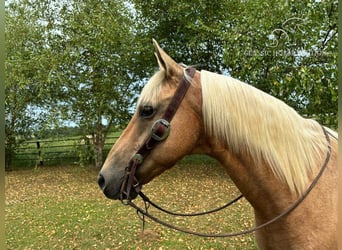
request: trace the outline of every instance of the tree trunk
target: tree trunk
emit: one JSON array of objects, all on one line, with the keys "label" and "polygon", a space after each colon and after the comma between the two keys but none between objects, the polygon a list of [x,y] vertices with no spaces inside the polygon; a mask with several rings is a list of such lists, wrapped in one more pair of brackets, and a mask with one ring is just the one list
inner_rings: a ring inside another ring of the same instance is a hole
[{"label": "tree trunk", "polygon": [[97,168],[101,168],[103,163],[103,154],[104,142],[103,129],[103,125],[99,121],[97,128],[97,130],[95,134],[94,142],[95,160],[95,167]]},{"label": "tree trunk", "polygon": [[13,150],[9,147],[13,147],[12,146],[8,146],[8,148],[6,144],[5,151],[5,171],[9,171],[13,170],[11,168],[11,163]]},{"label": "tree trunk", "polygon": [[8,134],[6,139],[5,146],[5,171],[10,171],[12,170],[11,166],[12,160],[12,158],[14,154],[14,150],[16,142],[16,138],[11,134]]}]

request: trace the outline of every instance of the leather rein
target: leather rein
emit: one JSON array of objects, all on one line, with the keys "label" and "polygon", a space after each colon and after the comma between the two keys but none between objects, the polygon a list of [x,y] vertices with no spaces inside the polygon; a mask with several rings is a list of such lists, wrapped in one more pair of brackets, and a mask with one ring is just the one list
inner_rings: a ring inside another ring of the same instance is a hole
[{"label": "leather rein", "polygon": [[[301,197],[296,200],[293,204],[281,213],[270,220],[264,223],[249,229],[239,232],[227,233],[209,234],[200,232],[196,232],[175,226],[159,219],[149,213],[147,209],[151,206],[165,213],[175,216],[198,216],[213,213],[228,207],[242,198],[242,194],[220,207],[215,209],[203,212],[186,214],[169,211],[152,202],[145,194],[141,192],[141,185],[135,175],[136,171],[156,145],[163,141],[168,137],[170,130],[170,123],[182,101],[190,85],[196,71],[193,67],[188,67],[184,69],[185,73],[177,89],[162,118],[153,123],[150,135],[132,158],[126,168],[123,182],[121,187],[120,198],[121,202],[125,205],[129,205],[135,209],[137,213],[143,221],[143,230],[145,223],[145,217],[146,217],[162,225],[181,232],[203,237],[232,237],[251,233],[269,225],[292,212],[297,206],[301,204],[315,186],[327,167],[331,156],[331,146],[329,134],[336,139],[337,138],[333,135],[322,126],[323,132],[328,143],[328,151],[324,163],[319,172],[308,188]],[[132,200],[130,196],[132,189],[143,199],[145,205],[144,209],[137,206]]]}]

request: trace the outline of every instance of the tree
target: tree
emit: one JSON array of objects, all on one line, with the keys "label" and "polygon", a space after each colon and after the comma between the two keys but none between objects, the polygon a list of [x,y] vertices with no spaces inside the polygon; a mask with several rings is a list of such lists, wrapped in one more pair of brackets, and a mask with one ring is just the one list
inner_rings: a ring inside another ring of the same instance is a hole
[{"label": "tree", "polygon": [[224,57],[226,65],[232,75],[254,85],[263,90],[283,100],[305,116],[314,117],[323,124],[337,128],[337,71],[336,67],[337,59],[337,1],[289,1],[285,2],[279,1],[250,1],[238,6],[240,10],[239,15],[244,17],[242,22],[233,25],[225,37],[226,44]]},{"label": "tree", "polygon": [[259,0],[253,1],[182,0],[177,2],[160,0],[152,1],[133,0],[137,13],[137,20],[140,24],[139,33],[140,37],[155,37],[177,61],[220,73],[229,74],[255,86],[283,100],[305,116],[315,117],[321,123],[337,128],[337,71],[336,67],[337,49],[337,1],[277,1],[273,0],[263,1]]},{"label": "tree", "polygon": [[5,132],[6,138],[5,142],[6,160],[6,170],[10,169],[12,155],[16,146],[20,142],[20,138],[24,138],[32,135],[35,129],[35,125],[43,123],[45,117],[43,113],[39,112],[39,108],[44,106],[42,100],[41,89],[38,83],[44,80],[47,74],[46,69],[43,65],[47,65],[46,61],[43,34],[44,27],[37,21],[38,17],[24,4],[13,2],[6,6],[6,21],[5,32],[7,56],[5,63],[6,72],[5,91]]},{"label": "tree", "polygon": [[[136,52],[134,40],[131,15],[132,10],[126,2],[120,0],[112,1],[99,1],[91,0],[62,2],[46,0],[37,2],[33,0],[22,0],[8,3],[6,9],[8,18],[6,28],[8,55],[6,63],[7,70],[6,93],[6,135],[9,152],[14,150],[14,141],[23,130],[32,132],[33,128],[41,132],[42,129],[55,129],[70,121],[83,129],[85,135],[93,135],[93,142],[95,154],[95,163],[98,167],[102,165],[103,151],[106,136],[110,127],[114,125],[119,126],[127,122],[132,104],[135,100],[135,95],[138,77],[135,73],[137,65],[134,60]],[[37,118],[43,118],[44,123],[40,123]]]},{"label": "tree", "polygon": [[50,74],[51,80],[58,86],[55,95],[58,102],[57,107],[61,112],[61,116],[70,119],[84,130],[85,134],[92,135],[95,155],[95,167],[101,167],[103,160],[103,149],[108,130],[114,124],[119,126],[128,120],[130,108],[134,99],[136,76],[130,66],[134,66],[132,62],[133,44],[133,36],[131,25],[130,11],[122,1],[106,1],[85,0],[75,1],[60,8],[59,16],[61,21],[57,26],[55,34],[59,39],[53,38],[49,47],[56,52],[57,62]]},{"label": "tree", "polygon": [[[224,72],[223,57],[223,51],[225,43],[223,34],[230,27],[225,27],[224,30],[220,30],[220,23],[227,23],[229,20],[228,8],[230,10],[234,3],[230,1],[220,1],[216,0],[210,1],[197,0],[191,1],[186,0],[178,1],[163,1],[161,0],[153,1],[133,0],[136,11],[136,21],[138,24],[137,33],[143,40],[150,42],[152,37],[156,39],[168,52],[176,61],[191,65],[195,65],[198,69],[202,68],[218,72]],[[147,53],[151,53],[150,49]]]},{"label": "tree", "polygon": [[176,1],[111,0],[52,1],[19,0],[8,2],[6,6],[6,45],[7,49],[6,72],[6,151],[12,152],[19,135],[46,128],[54,128],[65,125],[65,121],[71,121],[82,129],[85,135],[93,135],[96,166],[102,165],[102,152],[107,133],[111,126],[126,125],[142,83],[156,67],[150,38],[156,38],[175,60],[198,68],[231,75],[249,83],[283,100],[305,116],[314,117],[325,125],[337,127],[337,71],[336,67],[337,49],[337,1],[292,1],[258,0],[254,1],[182,0]]}]

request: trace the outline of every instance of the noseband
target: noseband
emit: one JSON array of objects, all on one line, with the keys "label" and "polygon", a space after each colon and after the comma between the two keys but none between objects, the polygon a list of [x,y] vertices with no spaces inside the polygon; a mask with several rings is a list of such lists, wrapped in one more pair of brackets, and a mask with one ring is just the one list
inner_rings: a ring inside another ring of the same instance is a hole
[{"label": "noseband", "polygon": [[125,204],[131,200],[130,196],[132,189],[139,195],[142,186],[139,182],[135,175],[136,171],[155,146],[159,143],[165,140],[168,136],[171,128],[170,123],[182,101],[190,85],[196,71],[196,68],[189,67],[184,69],[185,73],[175,92],[175,93],[168,106],[164,114],[161,119],[155,121],[152,127],[150,136],[146,140],[129,162],[128,166],[126,167],[124,179],[121,187],[120,196],[120,200]]}]

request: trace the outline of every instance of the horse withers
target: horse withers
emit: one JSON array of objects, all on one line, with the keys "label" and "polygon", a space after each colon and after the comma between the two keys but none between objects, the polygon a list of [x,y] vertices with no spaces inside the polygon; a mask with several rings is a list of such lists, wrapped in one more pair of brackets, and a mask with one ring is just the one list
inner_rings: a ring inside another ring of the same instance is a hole
[{"label": "horse withers", "polygon": [[[216,159],[222,164],[229,176],[254,209],[256,226],[273,222],[255,232],[259,249],[337,249],[337,179],[338,175],[337,162],[337,134],[313,120],[303,118],[293,109],[281,101],[251,86],[233,78],[205,71],[198,71],[177,63],[160,48],[157,42],[153,40],[156,51],[156,56],[160,69],[148,82],[143,89],[139,98],[135,114],[109,153],[98,177],[99,184],[105,195],[111,199],[131,200],[135,198],[144,184],[173,166],[186,155],[195,154],[206,154]],[[299,200],[301,200],[291,211],[283,216],[276,218]]]}]

